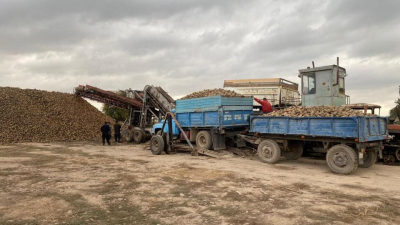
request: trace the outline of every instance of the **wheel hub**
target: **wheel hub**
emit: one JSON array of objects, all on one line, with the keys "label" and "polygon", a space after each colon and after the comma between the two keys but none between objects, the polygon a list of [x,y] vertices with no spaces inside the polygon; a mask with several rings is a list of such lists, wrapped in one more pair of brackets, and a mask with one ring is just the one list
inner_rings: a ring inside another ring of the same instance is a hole
[{"label": "wheel hub", "polygon": [[265,157],[267,158],[271,158],[272,156],[272,151],[270,147],[268,146],[264,146],[262,149],[262,151]]},{"label": "wheel hub", "polygon": [[206,138],[203,136],[201,136],[200,139],[201,144],[204,145],[206,144]]},{"label": "wheel hub", "polygon": [[159,144],[158,141],[154,140],[153,143],[153,147],[154,145],[157,149]]},{"label": "wheel hub", "polygon": [[346,166],[348,162],[347,155],[345,153],[341,152],[334,154],[334,158],[333,160],[336,165],[342,167]]}]

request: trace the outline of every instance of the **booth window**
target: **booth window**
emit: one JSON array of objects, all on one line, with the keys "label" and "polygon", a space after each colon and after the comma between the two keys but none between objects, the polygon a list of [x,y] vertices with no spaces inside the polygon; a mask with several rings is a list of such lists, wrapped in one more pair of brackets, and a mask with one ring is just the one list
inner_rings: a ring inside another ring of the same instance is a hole
[{"label": "booth window", "polygon": [[340,78],[339,79],[339,89],[340,93],[343,93],[343,95],[345,90],[344,83],[344,78],[342,77]]},{"label": "booth window", "polygon": [[302,84],[302,94],[315,94],[316,92],[316,85],[315,74],[310,74],[306,75],[303,75]]}]

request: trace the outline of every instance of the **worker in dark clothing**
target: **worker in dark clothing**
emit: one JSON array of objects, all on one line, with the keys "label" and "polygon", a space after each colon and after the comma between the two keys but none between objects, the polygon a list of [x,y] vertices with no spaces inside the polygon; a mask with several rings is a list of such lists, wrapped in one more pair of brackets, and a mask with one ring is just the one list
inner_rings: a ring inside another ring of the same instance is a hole
[{"label": "worker in dark clothing", "polygon": [[108,123],[109,122],[105,122],[105,124],[101,127],[102,137],[102,142],[104,147],[105,143],[105,139],[107,142],[109,146],[110,144],[111,132],[111,128]]},{"label": "worker in dark clothing", "polygon": [[114,132],[115,142],[117,143],[121,143],[121,135],[120,130],[121,132],[121,126],[118,122],[118,120],[116,120],[116,123],[114,125]]},{"label": "worker in dark clothing", "polygon": [[267,99],[268,98],[263,98],[263,100],[260,100],[254,97],[254,100],[259,103],[262,107],[262,112],[265,113],[269,113],[273,111],[273,109],[270,103]]}]

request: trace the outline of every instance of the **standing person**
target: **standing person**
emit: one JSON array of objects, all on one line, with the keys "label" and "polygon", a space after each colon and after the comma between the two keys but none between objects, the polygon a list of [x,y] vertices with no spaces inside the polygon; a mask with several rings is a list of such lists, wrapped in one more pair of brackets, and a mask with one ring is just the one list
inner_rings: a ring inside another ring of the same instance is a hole
[{"label": "standing person", "polygon": [[265,113],[269,113],[273,111],[273,109],[270,103],[267,99],[268,98],[263,98],[263,100],[260,100],[254,97],[254,100],[259,103],[262,107],[262,112]]},{"label": "standing person", "polygon": [[121,136],[120,129],[121,131],[121,126],[118,122],[118,120],[114,121],[116,122],[114,125],[114,132],[115,142],[117,143],[121,143]]},{"label": "standing person", "polygon": [[109,146],[110,144],[110,137],[111,129],[108,123],[109,122],[105,122],[103,126],[102,126],[100,130],[101,130],[102,134],[102,143],[104,147],[105,144],[105,139],[107,142]]},{"label": "standing person", "polygon": [[110,123],[111,124],[110,122],[107,122],[108,128],[109,126],[108,138],[108,142],[110,142],[112,135],[112,131]]}]

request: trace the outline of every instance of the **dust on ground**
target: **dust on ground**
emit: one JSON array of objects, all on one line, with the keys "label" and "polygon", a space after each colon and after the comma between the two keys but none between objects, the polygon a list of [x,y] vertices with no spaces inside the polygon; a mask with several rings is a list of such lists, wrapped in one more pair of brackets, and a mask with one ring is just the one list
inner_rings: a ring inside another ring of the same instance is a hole
[{"label": "dust on ground", "polygon": [[304,158],[294,161],[281,160],[278,164],[272,165],[265,164],[253,158],[227,157],[216,159],[203,156],[194,157],[187,153],[154,156],[145,145],[137,145],[101,146],[97,143],[87,142],[74,142],[51,144],[35,143],[1,146],[0,151],[0,224],[186,224],[400,224],[399,166],[374,165],[367,169],[359,168],[354,174],[346,176],[333,174],[323,160]]}]

